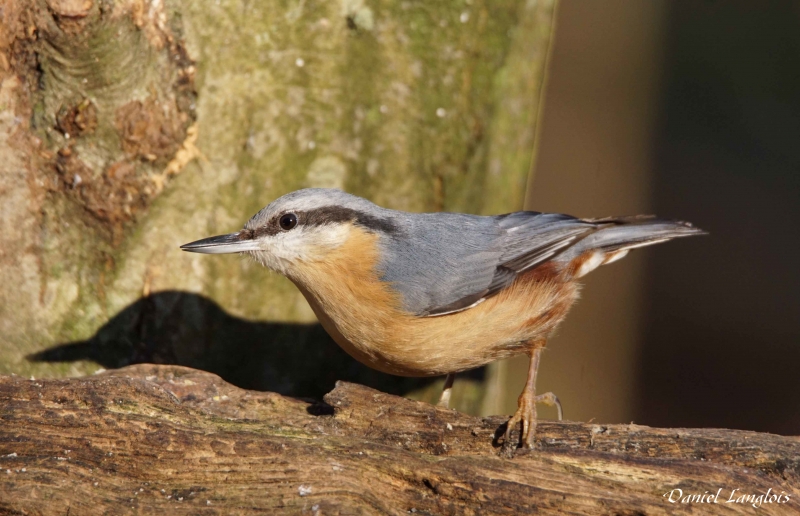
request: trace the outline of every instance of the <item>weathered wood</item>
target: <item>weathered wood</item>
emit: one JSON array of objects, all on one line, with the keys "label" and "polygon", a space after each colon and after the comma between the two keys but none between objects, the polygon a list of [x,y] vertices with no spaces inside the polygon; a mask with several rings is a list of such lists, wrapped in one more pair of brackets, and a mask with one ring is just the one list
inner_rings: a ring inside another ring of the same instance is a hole
[{"label": "weathered wood", "polygon": [[[725,503],[734,488],[745,494],[772,493],[789,497],[788,503],[764,503],[759,510],[765,514],[785,514],[798,511],[797,490],[800,485],[800,439],[742,431],[709,429],[658,429],[635,425],[604,425],[564,422],[541,422],[535,450],[504,451],[497,438],[504,432],[505,416],[480,418],[386,394],[354,384],[340,383],[321,403],[294,399],[271,393],[242,390],[209,373],[176,366],[139,365],[86,378],[36,380],[13,376],[0,377],[0,512],[18,514],[119,514],[135,512],[172,514],[329,513],[520,514],[529,512],[602,514],[660,514],[689,509],[704,513],[753,513],[752,503]],[[716,493],[722,487],[717,503],[672,504],[662,495],[678,487],[686,494]]]}]

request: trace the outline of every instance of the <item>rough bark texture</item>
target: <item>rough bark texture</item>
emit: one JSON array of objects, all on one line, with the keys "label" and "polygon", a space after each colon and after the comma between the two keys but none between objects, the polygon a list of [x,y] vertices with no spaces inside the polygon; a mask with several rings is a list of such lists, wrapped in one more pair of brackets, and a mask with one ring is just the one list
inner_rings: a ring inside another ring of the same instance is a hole
[{"label": "rough bark texture", "polygon": [[[247,0],[0,0],[0,333],[0,372],[40,376],[88,374],[100,366],[115,367],[141,361],[174,363],[210,369],[241,385],[310,395],[323,390],[321,383],[309,391],[293,382],[325,375],[326,360],[317,360],[319,374],[281,376],[259,350],[277,348],[298,357],[335,353],[321,343],[310,309],[290,282],[236,257],[206,257],[181,253],[176,246],[204,236],[237,230],[258,209],[281,194],[306,186],[341,187],[390,207],[419,211],[441,209],[479,213],[510,211],[521,207],[528,173],[544,65],[551,34],[554,0],[477,0],[442,2],[370,0],[254,2]],[[282,325],[257,342],[229,334],[222,341],[217,338],[229,319],[275,321]],[[249,356],[247,368],[229,357]],[[187,342],[185,328],[198,337]]]},{"label": "rough bark texture", "polygon": [[[656,429],[642,426],[541,422],[534,450],[505,450],[498,443],[506,417],[478,418],[343,382],[320,403],[239,389],[211,374],[177,366],[136,365],[110,373],[75,379],[34,380],[13,376],[0,377],[0,512],[18,514],[117,514],[134,513],[193,514],[307,513],[314,514],[521,514],[533,512],[563,514],[666,514],[681,509],[707,514],[753,514],[751,503],[725,503],[732,488],[755,495],[768,492],[789,494],[789,503],[760,505],[759,513],[784,514],[798,512],[797,490],[800,485],[800,439],[732,430]],[[688,493],[721,492],[718,504],[672,505],[662,495],[677,487]]]}]

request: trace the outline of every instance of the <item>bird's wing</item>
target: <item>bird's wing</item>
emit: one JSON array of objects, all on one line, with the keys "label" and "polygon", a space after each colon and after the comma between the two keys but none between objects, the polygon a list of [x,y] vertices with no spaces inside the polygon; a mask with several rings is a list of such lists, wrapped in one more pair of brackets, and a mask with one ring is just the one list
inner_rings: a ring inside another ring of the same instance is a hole
[{"label": "bird's wing", "polygon": [[391,256],[384,269],[384,279],[392,283],[403,296],[406,309],[419,316],[435,316],[458,312],[470,308],[495,295],[511,284],[519,274],[530,270],[556,256],[596,228],[595,224],[564,215],[532,212],[517,212],[511,214],[493,217],[480,217],[452,214],[439,214],[435,217],[421,215],[414,218],[409,237],[393,246]]},{"label": "bird's wing", "polygon": [[[491,270],[491,280],[486,287],[447,304],[427,308],[425,315],[430,316],[443,315],[467,309],[497,294],[510,285],[521,274],[547,262],[588,234],[595,230],[595,225],[567,215],[531,212],[517,212],[511,214],[495,217],[500,235],[495,244],[502,250],[497,262]],[[489,273],[489,264],[483,274]]]},{"label": "bird's wing", "polygon": [[568,215],[552,213],[541,213],[528,211],[495,217],[504,235],[503,246],[504,252],[500,259],[500,266],[511,270],[517,274],[527,271],[551,259],[597,229],[598,225],[591,221],[582,220]]},{"label": "bird's wing", "polygon": [[445,214],[421,216],[411,224],[413,238],[403,240],[406,254],[393,253],[403,270],[394,283],[403,296],[407,310],[419,316],[437,316],[466,310],[497,294],[510,285],[521,274],[552,261],[563,267],[582,256],[597,252],[600,259],[590,268],[580,268],[577,278],[608,260],[622,257],[627,250],[658,243],[676,238],[706,233],[686,222],[662,220],[650,216],[616,217],[588,220],[560,214],[529,212],[517,212],[511,214],[492,217]]}]

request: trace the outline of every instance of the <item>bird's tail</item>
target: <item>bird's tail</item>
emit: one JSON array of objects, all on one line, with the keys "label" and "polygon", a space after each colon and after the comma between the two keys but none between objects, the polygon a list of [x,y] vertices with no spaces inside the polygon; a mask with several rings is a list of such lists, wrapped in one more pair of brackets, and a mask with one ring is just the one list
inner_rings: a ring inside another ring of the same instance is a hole
[{"label": "bird's tail", "polygon": [[636,248],[654,244],[681,237],[705,234],[707,233],[688,222],[661,220],[651,216],[632,216],[630,217],[618,217],[590,220],[586,221],[596,225],[598,229],[576,244],[576,248],[584,250],[594,249],[611,252]]},{"label": "bird's tail", "polygon": [[615,217],[585,220],[597,228],[565,251],[560,258],[572,262],[575,276],[580,277],[601,265],[613,262],[625,256],[629,250],[655,244],[682,237],[706,234],[707,233],[687,222],[662,220],[651,216],[633,216],[629,217]]}]

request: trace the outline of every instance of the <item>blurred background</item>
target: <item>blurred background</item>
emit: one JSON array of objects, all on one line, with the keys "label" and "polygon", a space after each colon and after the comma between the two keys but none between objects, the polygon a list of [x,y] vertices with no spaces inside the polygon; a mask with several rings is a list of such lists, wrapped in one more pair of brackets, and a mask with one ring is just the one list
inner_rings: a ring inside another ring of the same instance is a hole
[{"label": "blurred background", "polygon": [[[318,399],[341,378],[430,402],[437,398],[444,379],[399,379],[369,370],[344,354],[315,322],[310,309],[290,281],[239,258],[181,254],[178,244],[236,230],[258,209],[281,194],[306,186],[339,187],[399,210],[498,213],[524,208],[592,217],[646,213],[693,222],[711,235],[642,249],[587,276],[582,297],[545,352],[537,388],[557,393],[570,420],[676,427],[726,427],[800,435],[800,383],[795,372],[800,359],[800,243],[800,3],[657,0],[517,0],[430,2],[362,0],[257,3],[241,0],[154,3],[149,19],[121,0],[113,17],[89,1],[80,13],[36,10],[15,0],[0,15],[8,30],[0,39],[0,372],[39,376],[75,376],[140,362],[178,364],[211,371],[242,387]],[[457,377],[453,398],[457,409],[476,414],[512,414],[525,379],[527,360],[523,356]]]},{"label": "blurred background", "polygon": [[[653,1],[615,0],[600,2],[562,0],[559,4],[536,158],[527,199],[528,208],[592,216],[645,212],[690,221],[710,232],[710,236],[641,249],[619,263],[598,269],[586,278],[583,297],[547,347],[539,387],[561,396],[568,419],[641,423],[656,426],[704,426],[738,428],[796,435],[800,432],[800,383],[795,372],[800,359],[800,241],[797,225],[800,221],[800,3],[792,2]],[[526,359],[509,362],[506,390],[517,393],[523,384]],[[512,410],[513,396],[505,396],[504,412]]]}]

